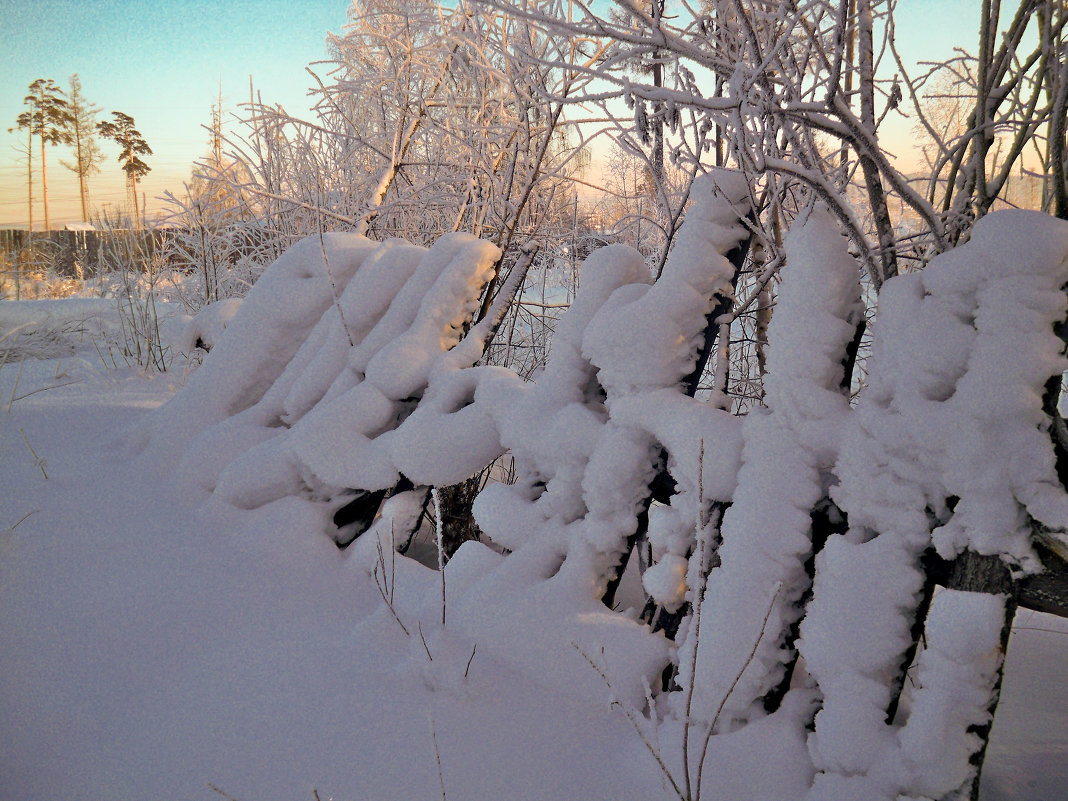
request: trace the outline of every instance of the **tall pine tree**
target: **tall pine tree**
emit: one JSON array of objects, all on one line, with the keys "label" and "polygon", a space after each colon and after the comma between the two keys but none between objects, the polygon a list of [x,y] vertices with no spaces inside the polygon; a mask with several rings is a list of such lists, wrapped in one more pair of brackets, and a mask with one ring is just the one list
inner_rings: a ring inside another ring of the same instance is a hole
[{"label": "tall pine tree", "polygon": [[41,178],[46,232],[50,227],[50,220],[48,203],[46,149],[47,144],[68,144],[72,141],[70,131],[71,113],[63,92],[52,79],[38,79],[29,85],[29,93],[25,99],[25,103],[30,106],[29,110],[20,114],[17,120],[19,128],[28,129],[31,135],[39,137],[41,148]]},{"label": "tall pine tree", "polygon": [[134,119],[125,113],[112,111],[112,120],[99,123],[98,130],[101,135],[117,143],[121,148],[118,160],[123,163],[122,169],[126,174],[127,192],[132,202],[134,225],[139,225],[140,216],[137,200],[137,183],[152,169],[139,158],[144,155],[152,155],[152,151],[141,134],[136,128]]}]

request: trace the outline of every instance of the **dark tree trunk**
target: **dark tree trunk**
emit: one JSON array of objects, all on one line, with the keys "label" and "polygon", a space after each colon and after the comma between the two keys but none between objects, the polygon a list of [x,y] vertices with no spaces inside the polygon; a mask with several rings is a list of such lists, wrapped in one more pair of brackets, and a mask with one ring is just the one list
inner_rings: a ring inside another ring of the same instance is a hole
[{"label": "dark tree trunk", "polygon": [[474,500],[482,486],[482,476],[479,475],[455,485],[437,489],[440,506],[442,533],[442,544],[446,562],[465,541],[480,541],[481,532],[473,517],[472,508]]},{"label": "dark tree trunk", "polygon": [[970,763],[977,769],[968,796],[969,801],[978,801],[982,768],[993,722],[1000,696],[1004,664],[1004,655],[1007,651],[1012,622],[1017,608],[1015,585],[1007,566],[998,556],[987,556],[967,551],[951,563],[946,585],[949,589],[990,594],[1001,594],[1006,596],[1005,615],[1002,625],[1000,644],[1002,659],[992,688],[988,709],[990,716],[988,723],[970,727],[968,731],[979,738],[980,746],[971,756]]}]

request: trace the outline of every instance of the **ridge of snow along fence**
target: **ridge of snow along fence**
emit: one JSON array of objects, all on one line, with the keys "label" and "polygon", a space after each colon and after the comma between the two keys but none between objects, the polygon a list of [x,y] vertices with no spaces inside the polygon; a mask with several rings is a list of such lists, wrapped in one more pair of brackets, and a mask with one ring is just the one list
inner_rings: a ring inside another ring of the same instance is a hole
[{"label": "ridge of snow along fence", "polygon": [[[545,369],[530,383],[504,368],[478,365],[492,323],[469,326],[501,255],[497,247],[460,233],[444,237],[428,249],[339,233],[310,238],[292,247],[259,280],[201,368],[133,437],[146,458],[175,460],[181,485],[208,491],[212,503],[249,509],[294,496],[321,507],[328,528],[355,567],[373,575],[418,525],[429,487],[463,482],[507,452],[515,464],[515,483],[490,483],[475,499],[473,515],[489,543],[465,542],[444,568],[444,586],[400,554],[396,562],[423,589],[408,598],[390,592],[389,611],[407,632],[423,632],[422,652],[491,654],[562,692],[623,703],[678,797],[855,799],[944,798],[973,795],[994,708],[1006,640],[1020,582],[1044,567],[1034,548],[1035,531],[1063,550],[1068,510],[1043,400],[1048,381],[1065,370],[1064,344],[1053,330],[1067,314],[1068,224],[1033,212],[998,212],[978,221],[969,242],[935,258],[923,272],[891,278],[881,290],[865,385],[850,405],[851,350],[865,324],[860,272],[832,216],[817,206],[793,226],[770,329],[764,407],[734,416],[724,395],[695,398],[688,386],[720,324],[713,310],[731,302],[739,257],[749,242],[750,188],[739,175],[719,170],[695,181],[689,213],[659,280],[653,280],[639,252],[617,244],[596,250],[584,261],[576,300],[559,322]],[[651,559],[641,579],[647,605],[613,610],[620,578],[637,546]],[[337,533],[327,520],[345,502],[363,522]],[[905,671],[912,667],[918,688],[903,702]]]}]

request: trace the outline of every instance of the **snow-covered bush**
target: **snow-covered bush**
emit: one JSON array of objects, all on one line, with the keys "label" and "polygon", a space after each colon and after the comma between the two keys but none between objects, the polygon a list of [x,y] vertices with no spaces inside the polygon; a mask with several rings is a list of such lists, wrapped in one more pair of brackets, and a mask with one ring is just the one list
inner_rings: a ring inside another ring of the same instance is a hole
[{"label": "snow-covered bush", "polygon": [[498,368],[467,369],[482,355],[485,327],[465,328],[479,306],[479,294],[494,272],[500,250],[465,234],[448,235],[427,249],[392,240],[379,245],[357,234],[330,234],[303,239],[270,268],[239,308],[205,363],[190,379],[189,386],[160,412],[154,444],[166,449],[175,429],[188,444],[179,462],[179,473],[187,483],[214,491],[218,498],[248,509],[293,494],[333,501],[355,492],[378,492],[393,488],[402,476],[425,487],[468,479],[502,451],[481,409],[472,403],[471,393],[496,381],[519,382],[511,372]]},{"label": "snow-covered bush", "polygon": [[[994,710],[1013,580],[1041,569],[1031,532],[1068,530],[1068,496],[1059,480],[1043,395],[1067,364],[1054,327],[1066,313],[1068,225],[1038,213],[1004,212],[979,220],[968,243],[935,258],[925,271],[887,280],[880,296],[866,385],[850,405],[850,371],[863,318],[861,271],[832,215],[813,203],[790,232],[769,339],[763,406],[738,417],[717,389],[697,399],[690,388],[723,299],[732,296],[737,253],[748,241],[753,189],[740,175],[719,170],[695,182],[688,216],[660,277],[654,281],[640,253],[621,245],[598,249],[585,260],[578,295],[558,323],[547,365],[532,381],[479,362],[502,308],[469,329],[501,251],[467,234],[448,234],[428,248],[337,233],[302,240],[266,271],[186,387],[140,430],[140,446],[176,462],[180,485],[210,492],[211,505],[251,508],[298,497],[322,511],[323,528],[344,545],[350,538],[329,520],[342,504],[359,504],[367,528],[344,557],[381,583],[388,562],[424,588],[418,598],[381,595],[392,617],[424,640],[413,652],[488,653],[561,692],[614,699],[629,715],[677,798],[940,799],[970,792]],[[417,526],[430,488],[462,482],[507,451],[516,482],[489,484],[475,500],[475,517],[487,541],[464,543],[438,576],[393,553]],[[978,558],[1008,583],[970,579],[963,567]],[[638,549],[645,575],[621,588],[622,580]],[[902,704],[904,673],[914,663],[919,686]],[[729,355],[719,353],[711,367],[721,389]]]}]

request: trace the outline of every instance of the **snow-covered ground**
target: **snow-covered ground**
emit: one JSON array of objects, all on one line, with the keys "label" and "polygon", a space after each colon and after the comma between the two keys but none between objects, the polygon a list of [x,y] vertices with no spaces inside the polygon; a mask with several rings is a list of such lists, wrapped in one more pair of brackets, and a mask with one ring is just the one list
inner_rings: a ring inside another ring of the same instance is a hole
[{"label": "snow-covered ground", "polygon": [[[656,799],[672,797],[653,758],[624,715],[602,695],[556,692],[539,680],[527,646],[521,662],[446,630],[408,637],[382,603],[378,588],[350,552],[340,552],[326,535],[328,510],[291,496],[250,511],[204,505],[206,491],[173,488],[171,464],[129,458],[120,434],[172,395],[185,379],[183,369],[147,376],[131,368],[106,366],[91,342],[80,339],[72,354],[0,365],[0,800],[95,801],[234,798],[246,801],[309,799],[499,801],[503,799]],[[1003,695],[983,776],[985,801],[1054,801],[1068,797],[1068,621],[1021,611],[1010,645]],[[761,762],[771,788],[786,773],[752,726],[746,745],[715,758],[718,779],[709,798],[731,801],[744,797],[785,799],[736,782]],[[399,615],[410,622],[438,596],[436,573],[399,559],[392,594]],[[53,319],[85,319],[84,303],[56,302]]]},{"label": "snow-covered ground", "polygon": [[[0,367],[0,477],[0,799],[218,799],[211,785],[238,799],[367,799],[424,799],[447,797],[455,799],[654,798],[661,790],[626,721],[603,703],[582,704],[556,697],[485,654],[443,649],[432,664],[412,652],[411,642],[385,614],[373,583],[323,533],[315,508],[295,501],[208,521],[191,512],[194,499],[171,494],[166,465],[151,471],[120,459],[112,435],[175,391],[171,376],[148,378],[131,371],[105,373],[86,358],[25,362],[17,395],[72,380],[79,382],[16,400],[7,411],[17,367]],[[410,589],[398,574],[398,603]]]}]

